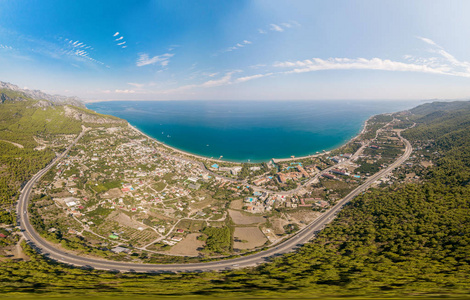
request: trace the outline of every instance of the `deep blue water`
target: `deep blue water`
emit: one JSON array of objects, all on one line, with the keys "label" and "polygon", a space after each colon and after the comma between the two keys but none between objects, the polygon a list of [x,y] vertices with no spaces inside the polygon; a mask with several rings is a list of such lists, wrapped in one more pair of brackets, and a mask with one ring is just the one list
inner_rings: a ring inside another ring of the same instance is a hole
[{"label": "deep blue water", "polygon": [[318,151],[334,149],[359,133],[365,120],[375,114],[398,111],[411,108],[419,104],[417,101],[114,101],[88,104],[87,107],[100,113],[113,115],[125,119],[140,130],[162,142],[179,149],[203,156],[218,158],[222,155],[224,160],[250,162],[267,161],[272,158],[280,158],[309,155]]}]

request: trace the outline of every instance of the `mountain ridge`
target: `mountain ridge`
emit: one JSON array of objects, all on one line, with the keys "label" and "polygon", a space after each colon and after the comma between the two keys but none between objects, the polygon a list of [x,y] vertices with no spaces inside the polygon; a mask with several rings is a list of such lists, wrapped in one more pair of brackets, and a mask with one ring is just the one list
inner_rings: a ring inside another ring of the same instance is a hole
[{"label": "mountain ridge", "polygon": [[[0,90],[4,89],[20,93],[29,98],[36,100],[46,100],[59,105],[64,105],[68,104],[80,107],[85,108],[83,101],[77,97],[69,97],[61,95],[55,94],[53,95],[45,93],[39,90],[22,89],[18,86],[14,84],[7,82],[0,81]],[[1,102],[12,98],[0,92]]]}]

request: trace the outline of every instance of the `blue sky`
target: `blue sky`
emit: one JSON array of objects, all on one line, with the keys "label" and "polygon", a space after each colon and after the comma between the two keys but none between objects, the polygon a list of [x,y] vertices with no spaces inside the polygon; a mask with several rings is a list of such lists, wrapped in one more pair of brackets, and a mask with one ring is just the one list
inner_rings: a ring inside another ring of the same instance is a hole
[{"label": "blue sky", "polygon": [[22,87],[54,93],[78,96],[85,100],[136,100],[241,99],[252,100],[329,99],[450,99],[469,98],[470,91],[470,1],[398,1],[334,1],[295,0],[223,1],[96,1],[0,0],[0,80],[17,84]]}]

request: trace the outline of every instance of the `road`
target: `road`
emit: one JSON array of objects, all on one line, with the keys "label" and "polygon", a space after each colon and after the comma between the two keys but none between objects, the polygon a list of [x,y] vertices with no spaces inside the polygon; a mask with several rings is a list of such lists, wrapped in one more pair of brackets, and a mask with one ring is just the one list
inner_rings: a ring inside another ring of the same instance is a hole
[{"label": "road", "polygon": [[368,178],[363,184],[352,191],[335,205],[292,237],[276,246],[264,251],[254,254],[232,259],[211,262],[180,264],[169,264],[165,265],[119,262],[95,258],[83,257],[60,250],[53,245],[42,238],[35,230],[29,221],[28,214],[28,204],[33,185],[62,158],[65,156],[72,147],[85,132],[82,132],[66,150],[50,164],[42,170],[37,173],[25,186],[21,192],[17,207],[18,221],[20,227],[27,242],[44,255],[54,260],[72,265],[106,270],[126,272],[174,272],[197,271],[216,271],[253,266],[267,262],[271,257],[291,252],[295,250],[313,238],[316,232],[324,228],[325,225],[332,221],[338,212],[350,201],[356,196],[366,190],[376,181],[390,172],[408,159],[412,151],[411,144],[398,133],[399,138],[405,143],[405,152],[393,163],[386,168]]}]

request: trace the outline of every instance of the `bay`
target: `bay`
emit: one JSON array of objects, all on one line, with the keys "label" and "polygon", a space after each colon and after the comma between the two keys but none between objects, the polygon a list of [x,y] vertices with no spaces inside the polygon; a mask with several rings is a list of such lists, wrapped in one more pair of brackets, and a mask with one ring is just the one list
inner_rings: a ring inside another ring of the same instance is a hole
[{"label": "bay", "polygon": [[256,162],[267,161],[273,158],[282,158],[314,154],[318,151],[333,149],[343,144],[360,132],[365,121],[372,115],[409,109],[419,104],[419,101],[365,101],[361,100],[331,101],[202,101],[116,101],[91,103],[86,106],[99,113],[112,115],[125,119],[131,124],[146,134],[170,146],[201,156],[217,158],[223,155],[223,160],[242,162]]}]

